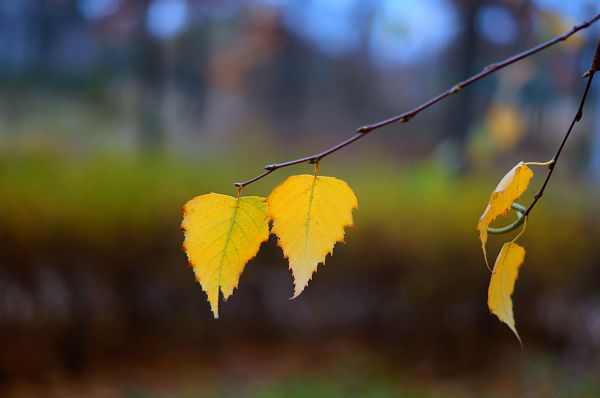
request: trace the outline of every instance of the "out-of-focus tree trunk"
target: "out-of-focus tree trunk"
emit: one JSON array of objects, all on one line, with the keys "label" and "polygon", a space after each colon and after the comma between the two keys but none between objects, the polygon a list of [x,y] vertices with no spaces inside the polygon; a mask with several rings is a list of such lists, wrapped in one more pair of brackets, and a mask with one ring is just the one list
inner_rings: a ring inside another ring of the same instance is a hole
[{"label": "out-of-focus tree trunk", "polygon": [[[455,159],[456,163],[454,167],[457,172],[462,173],[468,170],[467,158],[466,153],[467,138],[472,118],[473,90],[464,90],[461,95],[456,97],[450,104],[447,124],[448,128],[448,133],[452,138],[453,143],[456,153]],[[456,66],[453,70],[456,71],[456,77],[450,80],[458,81],[472,74],[476,67],[477,41],[477,32],[475,31],[476,17],[477,12],[481,4],[476,0],[463,0],[458,3],[462,3],[460,19],[461,19],[460,26],[464,27],[461,37],[460,43],[460,48],[458,49],[456,59],[459,60]]]},{"label": "out-of-focus tree trunk", "polygon": [[159,40],[153,37],[146,31],[144,18],[145,12],[145,7],[143,7],[139,19],[139,24],[136,47],[140,49],[136,61],[136,73],[139,80],[139,101],[138,105],[139,125],[139,140],[142,150],[147,151],[154,151],[159,150],[164,140],[163,133],[164,127],[161,112],[161,106],[163,94],[163,74],[161,44]]}]

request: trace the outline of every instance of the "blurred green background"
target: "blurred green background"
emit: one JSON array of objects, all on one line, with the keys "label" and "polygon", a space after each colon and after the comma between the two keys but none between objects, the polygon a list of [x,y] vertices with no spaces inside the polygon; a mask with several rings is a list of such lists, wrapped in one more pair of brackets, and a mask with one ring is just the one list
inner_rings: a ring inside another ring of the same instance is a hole
[{"label": "blurred green background", "polygon": [[[205,297],[182,253],[181,207],[189,198],[209,192],[235,194],[232,183],[258,175],[263,165],[315,153],[349,136],[356,127],[405,111],[488,65],[562,32],[599,11],[596,1],[351,0],[4,0],[0,5],[0,393],[1,397],[554,397],[600,397],[600,118],[599,83],[593,85],[584,118],[576,128],[544,198],[532,214],[522,241],[528,253],[514,294],[515,316],[525,347],[486,309],[488,275],[474,226],[498,180],[519,160],[546,161],[552,156],[575,111],[600,30],[596,25],[556,47],[497,73],[418,116],[411,124],[390,126],[322,161],[319,173],[345,179],[360,199],[355,224],[300,297],[291,301],[293,278],[273,237],[247,266],[234,296],[220,306],[221,319],[213,320]],[[309,164],[277,171],[243,192],[265,196],[288,175],[313,172]],[[491,239],[488,248],[491,259],[511,236]],[[542,183],[544,174],[536,170],[532,192]]]}]

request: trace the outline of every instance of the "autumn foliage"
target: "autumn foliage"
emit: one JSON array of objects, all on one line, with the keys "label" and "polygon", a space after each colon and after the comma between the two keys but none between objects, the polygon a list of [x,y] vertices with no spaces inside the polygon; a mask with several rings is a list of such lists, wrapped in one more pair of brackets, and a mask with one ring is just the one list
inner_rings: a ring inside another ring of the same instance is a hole
[{"label": "autumn foliage", "polygon": [[256,255],[261,244],[268,239],[270,220],[272,224],[271,232],[275,234],[292,271],[295,285],[293,297],[297,297],[304,289],[316,271],[319,263],[324,263],[326,255],[332,253],[335,244],[343,240],[345,227],[353,225],[352,210],[358,206],[357,198],[346,182],[335,178],[318,176],[314,175],[299,175],[290,177],[273,191],[268,198],[256,197],[234,197],[212,193],[199,196],[189,201],[183,208],[184,216],[182,227],[185,233],[184,250],[199,282],[208,297],[214,317],[218,318],[219,291],[226,301],[237,286],[246,263]]},{"label": "autumn foliage", "polygon": [[[238,285],[240,276],[247,262],[256,255],[261,244],[267,240],[270,232],[276,235],[294,277],[294,298],[302,293],[318,267],[333,250],[336,243],[343,241],[346,227],[353,226],[352,210],[358,207],[358,200],[346,182],[335,178],[318,176],[319,162],[325,157],[343,148],[375,130],[396,122],[408,122],[421,111],[499,69],[509,65],[561,41],[599,19],[600,13],[588,22],[574,27],[571,31],[499,63],[494,64],[413,110],[376,123],[358,128],[354,135],[329,149],[315,155],[279,164],[266,165],[264,172],[251,180],[235,184],[238,188],[238,196],[234,197],[212,193],[196,197],[185,204],[182,228],[185,232],[184,250],[203,289],[207,294],[214,316],[218,319],[218,306],[220,293],[226,301]],[[562,151],[576,123],[581,120],[585,103],[595,72],[600,69],[600,41],[592,65],[585,75],[588,79],[578,110],[554,156],[547,162],[520,162],[505,175],[491,194],[489,201],[477,224],[485,262],[491,273],[488,294],[488,306],[491,312],[509,327],[520,340],[515,324],[511,297],[525,256],[525,249],[515,242],[524,233],[529,214],[543,194]],[[314,175],[298,175],[290,177],[276,188],[268,197],[240,197],[240,192],[245,186],[266,176],[277,169],[307,162],[316,164]],[[548,167],[546,178],[531,204],[526,208],[516,202],[527,189],[534,173],[529,166]],[[507,233],[522,228],[511,241],[504,243],[492,270],[489,266],[486,248],[489,233]],[[517,212],[517,221],[502,228],[491,227],[498,217],[506,216],[512,208]]]}]

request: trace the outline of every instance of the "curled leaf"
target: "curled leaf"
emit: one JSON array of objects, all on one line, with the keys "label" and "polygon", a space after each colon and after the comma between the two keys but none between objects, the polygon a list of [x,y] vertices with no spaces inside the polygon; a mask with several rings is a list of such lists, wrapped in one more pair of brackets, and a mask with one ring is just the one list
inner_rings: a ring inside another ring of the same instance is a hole
[{"label": "curled leaf", "polygon": [[488,226],[499,216],[507,214],[511,207],[513,202],[517,200],[526,190],[533,175],[532,171],[524,162],[520,162],[504,176],[490,197],[488,205],[479,220],[477,226],[486,264],[488,264],[486,249],[486,245],[488,234]]},{"label": "curled leaf", "polygon": [[278,242],[288,260],[294,277],[295,291],[293,297],[297,297],[307,285],[319,263],[324,263],[326,255],[332,253],[335,243],[343,240],[345,227],[353,225],[352,210],[358,206],[357,198],[346,182],[332,177],[305,175],[289,176],[289,178],[273,190],[267,199],[269,204],[269,214],[273,224],[272,231],[278,238]]},{"label": "curled leaf", "polygon": [[495,262],[488,290],[488,306],[491,312],[497,316],[501,321],[508,325],[515,335],[521,341],[515,326],[513,311],[513,306],[511,296],[514,290],[515,283],[518,277],[519,270],[523,263],[525,254],[524,248],[513,242],[509,242],[504,244]]},{"label": "curled leaf", "polygon": [[225,195],[211,193],[196,197],[186,203],[183,209],[183,220],[181,226],[185,234],[183,248],[187,255],[198,281],[207,295],[214,317],[218,318],[219,290],[226,301],[238,284],[240,276],[247,262],[256,255],[261,244],[268,239],[269,231],[267,218],[268,206],[264,198],[254,196],[236,198]]}]

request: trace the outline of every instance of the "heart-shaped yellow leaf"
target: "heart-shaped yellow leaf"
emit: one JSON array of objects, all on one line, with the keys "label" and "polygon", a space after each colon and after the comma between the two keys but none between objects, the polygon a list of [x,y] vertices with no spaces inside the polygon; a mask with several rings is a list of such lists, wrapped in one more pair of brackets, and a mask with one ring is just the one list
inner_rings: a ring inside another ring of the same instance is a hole
[{"label": "heart-shaped yellow leaf", "polygon": [[224,300],[231,296],[239,281],[240,276],[247,262],[256,255],[261,244],[268,239],[269,232],[268,221],[268,205],[264,198],[254,196],[237,198],[225,195],[211,193],[195,197],[184,205],[183,212],[182,230],[186,233],[183,248],[198,280],[208,297],[214,317],[218,318],[219,291],[222,292]]},{"label": "heart-shaped yellow leaf", "polygon": [[269,215],[273,222],[272,231],[278,238],[278,242],[288,260],[294,277],[295,291],[293,297],[297,297],[307,285],[319,263],[324,263],[326,256],[332,253],[335,243],[343,241],[345,226],[353,226],[352,210],[358,206],[357,198],[346,182],[332,177],[305,175],[289,176],[289,178],[273,190],[267,199],[269,206]]},{"label": "heart-shaped yellow leaf", "polygon": [[519,269],[523,263],[525,254],[524,248],[513,242],[509,242],[504,244],[496,260],[493,270],[488,291],[488,306],[491,312],[497,316],[501,321],[508,325],[515,335],[521,341],[515,326],[511,296],[518,276]]},{"label": "heart-shaped yellow leaf", "polygon": [[511,207],[513,202],[519,198],[526,190],[533,175],[532,171],[524,162],[520,162],[504,176],[490,197],[489,202],[484,212],[480,218],[477,227],[479,234],[486,263],[488,263],[486,251],[486,245],[488,234],[487,228],[498,216],[507,214]]}]

